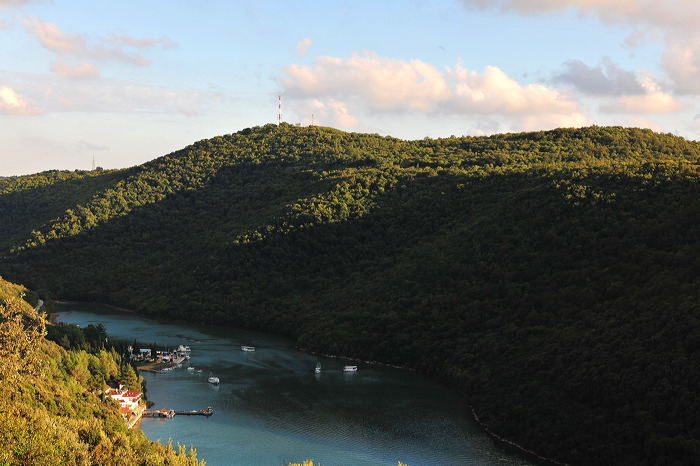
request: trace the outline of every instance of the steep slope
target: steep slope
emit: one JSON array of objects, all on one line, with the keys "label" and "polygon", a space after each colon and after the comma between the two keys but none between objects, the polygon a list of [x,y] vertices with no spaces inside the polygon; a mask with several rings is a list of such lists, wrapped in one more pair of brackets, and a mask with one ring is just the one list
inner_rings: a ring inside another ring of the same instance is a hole
[{"label": "steep slope", "polygon": [[100,171],[91,172],[81,171],[70,172],[66,171],[51,171],[28,177],[14,177],[0,180],[0,195],[3,199],[0,214],[1,218],[11,220],[0,222],[0,251],[4,252],[27,238],[27,234],[37,227],[64,215],[68,209],[87,202],[94,193],[107,189],[128,171]]},{"label": "steep slope", "polygon": [[[88,188],[85,182],[59,186],[81,201],[53,219],[12,226],[13,239],[24,230],[24,241],[12,241],[12,252],[3,263],[7,274],[31,287],[67,298],[108,301],[144,312],[287,333],[308,349],[409,366],[450,381],[468,395],[479,417],[492,430],[542,454],[575,464],[691,464],[700,454],[699,403],[694,397],[699,381],[700,324],[698,320],[700,193],[698,182],[699,144],[645,130],[597,127],[471,138],[407,141],[322,128],[267,125],[200,142],[132,170],[112,173],[108,186]],[[15,186],[32,184],[32,176],[14,180]],[[0,197],[1,214],[12,188]]]},{"label": "steep slope", "polygon": [[188,453],[182,447],[178,453],[172,447],[149,441],[141,431],[127,429],[119,413],[118,405],[104,401],[100,395],[104,387],[104,381],[112,375],[117,376],[120,359],[116,353],[104,351],[89,353],[82,351],[66,351],[43,338],[46,323],[43,316],[21,299],[25,289],[0,279],[0,380],[4,388],[0,404],[0,463],[8,465],[20,464],[35,465],[64,464],[86,465],[95,464],[144,465],[166,464],[173,465],[198,465],[194,449]]}]

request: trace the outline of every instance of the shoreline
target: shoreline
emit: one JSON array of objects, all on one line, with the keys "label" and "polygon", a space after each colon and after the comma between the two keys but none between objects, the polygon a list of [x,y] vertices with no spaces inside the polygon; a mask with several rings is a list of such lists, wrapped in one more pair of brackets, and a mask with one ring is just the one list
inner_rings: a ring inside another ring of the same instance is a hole
[{"label": "shoreline", "polygon": [[[504,444],[538,460],[560,466],[571,466],[567,463],[561,462],[554,459],[542,456],[535,452],[527,449],[513,441],[507,439],[500,436],[494,432],[484,423],[479,418],[476,412],[476,408],[469,403],[467,403],[471,411],[472,417],[482,430],[484,432],[495,440]],[[312,355],[335,359],[345,359],[351,361],[379,365],[392,368],[410,371],[446,386],[455,391],[461,397],[468,402],[469,397],[455,386],[439,378],[425,375],[412,368],[408,367],[388,364],[378,361],[370,361],[344,356],[316,352],[299,347],[294,347],[298,350]]]},{"label": "shoreline", "polygon": [[148,409],[144,406],[140,406],[134,411],[136,414],[131,416],[126,422],[127,428],[129,429],[133,429],[137,427],[137,426],[140,422],[144,412]]},{"label": "shoreline", "polygon": [[478,416],[474,407],[470,405],[473,418],[482,429],[485,432],[490,436],[498,441],[515,448],[520,451],[536,458],[542,461],[561,466],[571,466],[567,463],[563,463],[553,459],[542,456],[533,451],[525,449],[525,448],[514,442],[504,438],[491,431],[488,426],[481,421]]},{"label": "shoreline", "polygon": [[177,366],[178,364],[182,364],[185,360],[185,358],[178,358],[178,360],[169,362],[154,362],[135,367],[137,371],[145,371],[157,373],[161,372],[161,368],[168,368]]},{"label": "shoreline", "polygon": [[111,308],[123,312],[132,313],[134,314],[143,315],[134,310],[129,309],[110,304],[102,303],[103,302],[89,301],[63,300],[54,300],[53,302],[57,304],[93,304]]},{"label": "shoreline", "polygon": [[[369,361],[357,358],[311,351],[302,347],[295,346],[293,347],[299,351],[316,356],[320,356],[335,359],[345,359],[351,361],[361,362],[367,364],[374,364],[392,368],[410,371],[449,387],[457,392],[462,398],[466,400],[471,412],[472,418],[485,433],[495,440],[537,460],[560,466],[569,466],[568,464],[549,458],[540,455],[533,451],[527,449],[511,440],[502,437],[490,430],[488,426],[481,421],[477,415],[475,407],[468,403],[468,396],[462,392],[454,385],[448,383],[437,377],[427,376],[419,372],[412,368],[384,363],[379,361]],[[96,302],[76,301],[72,300],[66,301],[62,301],[56,300],[55,303],[62,304],[93,304],[108,307],[117,311],[130,313],[146,317],[150,316],[129,309],[123,308],[113,305]],[[176,363],[153,363],[142,366],[136,367],[136,371],[161,372],[154,367],[160,365],[163,367],[173,367]],[[274,334],[274,332],[269,332],[258,330],[262,333],[269,333]],[[236,329],[236,327],[225,326],[229,328]]]}]

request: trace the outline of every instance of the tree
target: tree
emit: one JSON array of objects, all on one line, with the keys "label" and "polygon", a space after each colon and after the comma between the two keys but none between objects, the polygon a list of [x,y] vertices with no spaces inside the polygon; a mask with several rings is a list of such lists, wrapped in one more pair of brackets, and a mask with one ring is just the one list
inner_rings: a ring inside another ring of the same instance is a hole
[{"label": "tree", "polygon": [[140,378],[136,373],[132,366],[127,363],[123,363],[120,369],[120,382],[122,382],[127,389],[132,390],[140,390],[142,385]]},{"label": "tree", "polygon": [[37,354],[37,347],[39,342],[45,334],[45,320],[42,315],[37,313],[24,301],[18,298],[13,298],[0,305],[0,362],[0,381],[6,386],[12,386],[16,384],[23,374],[33,374],[38,370],[40,359]]}]

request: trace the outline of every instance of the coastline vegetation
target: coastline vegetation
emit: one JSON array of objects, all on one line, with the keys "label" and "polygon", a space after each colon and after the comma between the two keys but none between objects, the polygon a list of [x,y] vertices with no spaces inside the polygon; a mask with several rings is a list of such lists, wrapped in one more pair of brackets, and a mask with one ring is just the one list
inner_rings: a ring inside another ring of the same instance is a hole
[{"label": "coastline vegetation", "polygon": [[0,404],[0,464],[7,465],[23,464],[36,465],[64,464],[85,465],[109,464],[132,465],[204,465],[196,459],[196,450],[177,445],[177,451],[171,443],[164,445],[148,440],[140,430],[128,430],[119,412],[119,405],[104,395],[105,381],[124,381],[132,389],[141,389],[140,382],[129,364],[124,364],[119,355],[103,348],[90,350],[80,349],[66,350],[44,338],[47,324],[44,315],[37,313],[23,298],[25,288],[0,280],[0,381],[5,388]]},{"label": "coastline vegetation", "polygon": [[636,128],[595,127],[477,137],[456,137],[410,141],[319,127],[296,127],[284,124],[258,127],[201,141],[135,168],[94,172],[51,172],[0,180],[0,253],[3,274],[37,292],[41,297],[104,302],[149,314],[287,334],[305,349],[408,367],[449,382],[465,394],[487,429],[543,456],[574,464],[693,464],[700,455],[700,400],[695,395],[700,382],[700,183],[700,143]]}]

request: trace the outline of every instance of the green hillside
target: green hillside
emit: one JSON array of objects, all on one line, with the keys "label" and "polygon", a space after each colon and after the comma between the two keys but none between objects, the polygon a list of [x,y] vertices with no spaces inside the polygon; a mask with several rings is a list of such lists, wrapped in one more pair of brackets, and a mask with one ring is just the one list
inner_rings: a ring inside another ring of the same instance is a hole
[{"label": "green hillside", "polygon": [[268,125],[202,141],[133,169],[107,172],[57,172],[0,180],[0,218],[9,220],[0,230],[3,274],[47,296],[107,302],[147,313],[284,333],[309,350],[407,366],[450,382],[466,394],[480,419],[492,431],[542,455],[575,464],[692,464],[700,455],[700,403],[696,396],[699,385],[700,319],[698,297],[700,274],[700,143],[645,130],[599,127],[516,134],[409,141],[324,128]]},{"label": "green hillside", "polygon": [[44,338],[46,323],[44,316],[36,312],[22,298],[26,290],[22,287],[6,282],[0,278],[0,380],[4,387],[0,403],[0,465],[101,465],[108,464],[131,465],[199,465],[194,450],[188,452],[182,446],[176,453],[171,446],[149,441],[141,431],[127,429],[121,417],[118,404],[103,400],[105,381],[123,380],[124,373],[134,371],[113,351],[67,351]]}]

